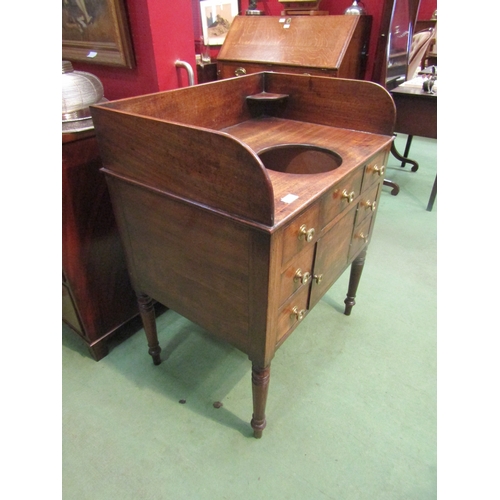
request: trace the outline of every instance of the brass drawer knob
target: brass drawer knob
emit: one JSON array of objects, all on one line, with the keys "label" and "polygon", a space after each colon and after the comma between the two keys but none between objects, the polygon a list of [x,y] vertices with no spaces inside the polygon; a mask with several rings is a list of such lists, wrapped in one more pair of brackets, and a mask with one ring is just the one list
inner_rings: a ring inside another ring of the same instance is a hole
[{"label": "brass drawer knob", "polygon": [[294,280],[294,282],[300,282],[303,284],[305,284],[309,282],[311,278],[311,274],[308,272],[302,273],[302,272],[301,268],[298,268],[295,273]]},{"label": "brass drawer knob", "polygon": [[307,225],[303,224],[299,229],[299,233],[298,237],[301,241],[303,239],[307,242],[309,242],[313,240],[315,232],[315,228],[307,229]]},{"label": "brass drawer knob", "polygon": [[297,306],[293,307],[291,317],[297,320],[297,321],[301,321],[304,318],[305,314],[306,311],[304,309],[300,309],[300,311]]},{"label": "brass drawer knob", "polygon": [[383,165],[379,167],[380,166],[376,165],[372,167],[373,172],[378,173],[379,176],[383,176],[385,173],[385,166]]},{"label": "brass drawer knob", "polygon": [[377,206],[377,203],[375,199],[372,203],[370,200],[365,200],[367,201],[362,202],[362,206],[364,206],[364,208],[368,210],[369,208],[371,211],[375,211]]},{"label": "brass drawer knob", "polygon": [[242,76],[247,74],[246,69],[242,67],[238,67],[235,71],[235,76]]},{"label": "brass drawer knob", "polygon": [[321,283],[321,282],[323,278],[323,274],[320,274],[316,275],[316,273],[313,277],[313,278],[316,282],[317,284]]},{"label": "brass drawer knob", "polygon": [[348,203],[352,203],[355,197],[355,192],[353,191],[352,190],[349,194],[346,189],[344,189],[341,196],[341,199],[346,199]]},{"label": "brass drawer knob", "polygon": [[362,240],[366,243],[368,241],[369,237],[370,236],[366,235],[362,232],[361,232],[356,235],[357,238]]}]

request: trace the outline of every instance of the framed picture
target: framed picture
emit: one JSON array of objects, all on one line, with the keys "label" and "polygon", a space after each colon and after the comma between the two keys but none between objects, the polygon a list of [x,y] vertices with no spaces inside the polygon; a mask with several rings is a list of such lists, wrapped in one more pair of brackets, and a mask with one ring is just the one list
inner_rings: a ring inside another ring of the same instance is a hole
[{"label": "framed picture", "polygon": [[98,64],[133,68],[135,64],[124,2],[124,0],[62,0],[62,58],[71,61],[82,61]]},{"label": "framed picture", "polygon": [[202,0],[200,3],[202,28],[205,44],[210,45],[222,45],[233,20],[238,14],[238,0]]}]

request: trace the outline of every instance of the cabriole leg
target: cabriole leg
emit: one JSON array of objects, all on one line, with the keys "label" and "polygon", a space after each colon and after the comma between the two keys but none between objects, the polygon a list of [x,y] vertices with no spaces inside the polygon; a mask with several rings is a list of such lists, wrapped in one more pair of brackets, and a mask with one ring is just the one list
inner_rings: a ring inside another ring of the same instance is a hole
[{"label": "cabriole leg", "polygon": [[344,313],[346,315],[350,315],[352,308],[355,304],[355,300],[357,289],[359,284],[365,261],[366,255],[366,249],[364,249],[354,260],[351,265],[350,279],[348,289],[347,296],[344,302],[346,306]]},{"label": "cabriole leg", "polygon": [[149,353],[152,357],[155,365],[159,365],[161,362],[160,355],[161,349],[158,341],[156,325],[156,320],[153,301],[149,296],[141,293],[137,293],[138,306],[147,339],[149,349]]},{"label": "cabriole leg", "polygon": [[254,438],[262,438],[262,433],[266,425],[265,409],[266,405],[270,376],[270,366],[262,368],[252,364],[252,382],[253,404],[253,416],[251,421],[251,425],[254,431]]}]

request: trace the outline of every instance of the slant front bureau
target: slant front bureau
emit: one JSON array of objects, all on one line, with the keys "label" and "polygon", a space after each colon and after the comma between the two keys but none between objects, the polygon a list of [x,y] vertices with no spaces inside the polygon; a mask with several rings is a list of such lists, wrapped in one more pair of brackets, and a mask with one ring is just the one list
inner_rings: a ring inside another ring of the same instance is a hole
[{"label": "slant front bureau", "polygon": [[91,108],[103,163],[127,257],[131,281],[136,292],[151,355],[155,364],[161,363],[152,300],[156,300],[245,352],[252,363],[253,417],[251,422],[255,437],[260,437],[266,424],[265,413],[271,361],[280,346],[348,266],[352,264],[345,313],[350,315],[364,262],[366,249],[372,231],[395,120],[395,106],[388,92],[380,86],[369,82],[277,73],[259,73],[176,90],[116,101]]}]

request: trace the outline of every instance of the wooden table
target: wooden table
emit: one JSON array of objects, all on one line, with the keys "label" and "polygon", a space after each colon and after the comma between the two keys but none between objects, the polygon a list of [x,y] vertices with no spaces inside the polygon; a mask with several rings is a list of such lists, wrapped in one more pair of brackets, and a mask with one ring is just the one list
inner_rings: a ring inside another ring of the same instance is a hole
[{"label": "wooden table", "polygon": [[352,267],[344,312],[351,313],[375,220],[388,155],[393,139],[395,108],[388,91],[372,82],[276,73],[259,73],[171,91],[126,99],[93,107],[92,114],[114,207],[153,362],[159,365],[161,357],[152,305],[153,298],[246,353],[252,363],[253,415],[251,422],[255,437],[260,437],[266,424],[265,411],[270,375],[270,365],[276,351],[347,268]]},{"label": "wooden table", "polygon": [[[409,152],[413,136],[418,136],[437,139],[437,91],[430,93],[414,88],[400,86],[390,91],[395,103],[397,112],[395,131],[397,133],[402,133],[408,135],[404,153],[401,155],[393,144],[391,151],[396,158],[402,161],[401,167],[404,167],[406,163],[412,164],[412,172],[418,171],[418,163],[408,157]],[[426,210],[431,211],[437,194],[437,174],[434,183]]]}]

